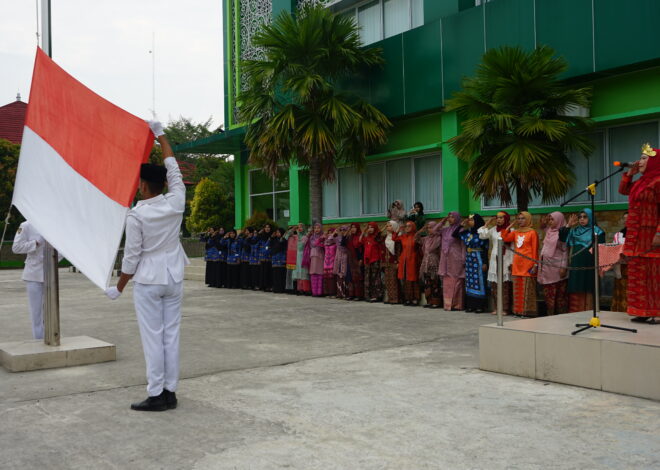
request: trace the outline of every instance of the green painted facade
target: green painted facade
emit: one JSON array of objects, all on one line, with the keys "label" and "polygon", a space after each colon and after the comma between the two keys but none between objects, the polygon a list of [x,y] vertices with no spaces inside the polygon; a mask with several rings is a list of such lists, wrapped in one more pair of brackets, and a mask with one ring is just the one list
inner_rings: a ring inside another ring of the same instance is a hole
[{"label": "green painted facade", "polygon": [[[466,163],[457,159],[446,142],[461,130],[456,114],[443,112],[444,101],[460,88],[462,78],[471,75],[486,49],[503,45],[518,45],[530,49],[541,44],[549,45],[566,58],[570,67],[564,79],[579,86],[592,85],[595,93],[590,114],[604,130],[593,137],[602,141],[602,155],[593,155],[589,161],[589,172],[608,171],[608,159],[632,142],[639,132],[652,134],[645,138],[652,143],[659,144],[660,94],[660,43],[657,39],[655,23],[660,16],[660,1],[654,0],[494,0],[477,7],[473,0],[424,0],[424,25],[369,45],[382,48],[386,66],[367,77],[351,81],[349,89],[367,98],[387,114],[395,124],[388,143],[366,159],[372,164],[421,155],[432,155],[441,160],[441,177],[437,182],[441,188],[442,208],[431,216],[445,215],[450,210],[491,214],[496,211],[475,200],[462,183]],[[250,178],[246,151],[240,139],[243,129],[234,117],[236,90],[240,88],[240,4],[249,0],[223,0],[225,15],[225,120],[229,132],[179,147],[189,152],[213,150],[236,155],[236,225],[241,226],[250,215]],[[288,223],[309,222],[309,190],[305,170],[293,167],[289,169],[289,202]],[[272,15],[295,10],[296,0],[272,0]],[[599,209],[620,209],[625,207],[610,190]],[[336,217],[325,222],[384,220],[384,215]],[[627,161],[635,158],[639,148],[631,148],[629,153],[616,159]],[[531,212],[545,212],[555,207],[532,208]],[[640,125],[621,130],[616,126],[636,123]],[[332,7],[340,10],[349,0]],[[655,123],[655,133],[651,132],[653,126],[645,122]],[[372,192],[386,189],[373,187]]]}]

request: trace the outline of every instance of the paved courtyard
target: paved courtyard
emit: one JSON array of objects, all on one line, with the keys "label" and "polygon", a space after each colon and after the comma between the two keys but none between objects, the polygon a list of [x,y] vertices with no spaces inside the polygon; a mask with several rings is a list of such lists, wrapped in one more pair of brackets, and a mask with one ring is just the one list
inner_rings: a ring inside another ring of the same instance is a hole
[{"label": "paved courtyard", "polygon": [[[181,341],[182,359],[178,409],[162,413],[140,413],[129,410],[129,404],[146,396],[143,360],[130,287],[118,301],[112,303],[82,275],[60,270],[62,336],[88,335],[117,345],[117,362],[61,369],[12,374],[0,368],[0,469],[280,469],[660,469],[660,402],[483,372],[478,369],[478,326],[495,320],[492,316],[427,309],[207,288],[200,282],[186,280]],[[0,343],[30,338],[26,298],[19,271],[0,271]]]}]

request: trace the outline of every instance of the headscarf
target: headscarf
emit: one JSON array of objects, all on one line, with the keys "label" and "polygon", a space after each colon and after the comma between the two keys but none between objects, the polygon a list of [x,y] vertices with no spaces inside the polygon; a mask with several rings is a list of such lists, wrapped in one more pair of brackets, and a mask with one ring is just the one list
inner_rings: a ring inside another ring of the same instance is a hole
[{"label": "headscarf", "polygon": [[[586,226],[579,225],[571,230],[567,238],[567,244],[570,246],[575,246],[579,245],[584,246],[588,246],[592,244],[593,230],[593,215],[591,209],[585,208],[579,212],[584,213],[588,216],[588,222]],[[596,235],[599,235],[604,232],[598,227],[595,228]]]},{"label": "headscarf", "polygon": [[302,263],[301,264],[303,268],[309,269],[311,265],[311,249],[313,245],[322,235],[314,233],[314,229],[318,226],[322,228],[322,226],[319,222],[313,225],[304,248],[303,253]]},{"label": "headscarf", "polygon": [[541,257],[550,257],[554,256],[559,238],[559,229],[565,226],[565,220],[564,216],[561,212],[555,211],[550,214],[550,216],[554,222],[554,227],[547,227],[541,253]]},{"label": "headscarf", "polygon": [[366,236],[377,236],[380,230],[377,223],[372,221],[367,224],[367,233],[369,228],[373,227],[374,229],[374,233],[371,235],[366,234],[368,235]]},{"label": "headscarf", "polygon": [[521,233],[530,232],[528,231],[534,230],[532,226],[532,216],[529,212],[525,211],[521,211],[518,215],[521,215],[525,217],[526,221],[527,222],[525,227],[517,227],[516,226],[515,231]]},{"label": "headscarf", "polygon": [[436,226],[438,226],[438,223],[434,221],[428,223],[428,235],[424,238],[423,242],[424,252],[430,252],[438,248],[442,241],[441,232],[436,230]]},{"label": "headscarf", "polygon": [[[388,233],[385,240],[385,245],[390,254],[395,255],[395,242],[392,238],[392,233]],[[392,227],[394,232],[398,232],[399,228],[400,225],[398,221],[394,220],[390,220],[389,223]]]},{"label": "headscarf", "polygon": [[410,227],[413,229],[409,232],[405,232],[409,235],[413,235],[415,234],[417,230],[415,222],[411,221],[407,221],[405,225],[407,227],[411,226]]},{"label": "headscarf", "polygon": [[350,223],[350,227],[356,227],[356,233],[354,234],[350,234],[350,230],[349,233],[350,237],[349,246],[353,251],[354,252],[359,248],[360,244],[360,239],[361,231],[360,224],[356,222]]},{"label": "headscarf", "polygon": [[448,214],[453,215],[455,219],[455,223],[453,225],[446,227],[442,230],[442,253],[446,254],[449,252],[450,246],[454,239],[453,233],[457,227],[460,227],[461,221],[461,217],[459,213],[455,211],[453,211]]},{"label": "headscarf", "polygon": [[657,154],[654,156],[649,156],[647,166],[643,174],[633,185],[629,195],[629,200],[635,200],[641,193],[643,191],[660,179],[660,149],[652,149]]},{"label": "headscarf", "polygon": [[474,221],[474,226],[469,229],[470,232],[475,235],[478,234],[478,230],[479,228],[484,226],[485,222],[483,218],[478,214],[474,214],[470,216]]},{"label": "headscarf", "polygon": [[510,216],[507,212],[503,211],[500,211],[496,214],[498,215],[502,214],[504,218],[504,224],[501,226],[496,225],[496,229],[498,233],[506,229],[510,224]]},{"label": "headscarf", "polygon": [[422,202],[418,201],[414,203],[413,207],[417,205],[420,207],[419,212],[416,213],[419,215],[424,215],[424,206]]},{"label": "headscarf", "polygon": [[392,205],[388,211],[388,217],[391,219],[400,220],[404,220],[406,217],[406,211],[401,200],[395,200]]}]

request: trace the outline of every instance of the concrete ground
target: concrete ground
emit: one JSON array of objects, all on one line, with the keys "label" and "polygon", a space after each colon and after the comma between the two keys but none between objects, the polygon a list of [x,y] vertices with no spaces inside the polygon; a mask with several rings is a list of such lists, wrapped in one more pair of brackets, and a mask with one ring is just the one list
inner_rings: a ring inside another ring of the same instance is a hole
[{"label": "concrete ground", "polygon": [[[180,408],[162,413],[140,413],[129,410],[130,403],[146,397],[143,359],[130,289],[116,302],[111,302],[79,273],[60,272],[62,336],[90,335],[117,345],[117,362],[63,369],[11,374],[0,368],[0,468],[105,469],[505,469],[660,469],[660,402],[483,372],[478,369],[478,325],[492,322],[494,317],[457,312],[208,288],[198,281],[186,281],[181,340]],[[0,342],[28,339],[30,334],[25,294],[19,271],[0,271]]]}]

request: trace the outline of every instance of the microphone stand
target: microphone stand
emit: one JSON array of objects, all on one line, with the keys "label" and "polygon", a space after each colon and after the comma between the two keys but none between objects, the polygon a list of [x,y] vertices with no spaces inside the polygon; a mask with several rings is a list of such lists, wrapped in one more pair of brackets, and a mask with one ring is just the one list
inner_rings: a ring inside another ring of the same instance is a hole
[{"label": "microphone stand", "polygon": [[588,323],[579,323],[575,325],[578,329],[570,334],[575,335],[591,328],[596,328],[600,327],[637,333],[636,329],[615,326],[602,324],[599,317],[600,303],[600,284],[598,268],[599,259],[598,250],[598,239],[596,227],[595,197],[598,185],[616,175],[624,171],[626,167],[621,168],[599,180],[596,180],[582,191],[578,193],[560,205],[562,208],[585,193],[589,193],[592,215],[592,241],[594,260],[594,289],[593,310],[592,317]]}]

